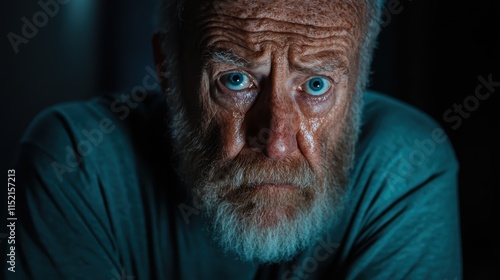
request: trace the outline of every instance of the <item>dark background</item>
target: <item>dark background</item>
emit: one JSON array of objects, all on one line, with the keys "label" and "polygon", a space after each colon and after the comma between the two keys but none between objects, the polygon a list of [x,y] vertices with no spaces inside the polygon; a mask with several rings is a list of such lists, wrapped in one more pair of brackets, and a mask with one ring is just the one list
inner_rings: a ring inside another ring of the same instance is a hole
[{"label": "dark background", "polygon": [[[393,7],[388,6],[384,15],[384,26],[374,60],[371,88],[383,92],[420,108],[440,123],[449,135],[460,163],[460,202],[465,279],[500,279],[500,232],[498,228],[500,208],[499,177],[494,175],[500,140],[493,130],[499,127],[494,124],[493,115],[500,91],[500,87],[462,119],[462,124],[454,129],[455,123],[445,119],[443,114],[454,106],[472,98],[479,84],[478,76],[500,82],[499,60],[500,48],[500,1],[456,2],[407,0],[393,1]],[[34,1],[4,0],[1,9],[0,43],[1,121],[2,135],[0,139],[1,157],[0,167],[3,172],[12,167],[17,152],[19,139],[33,117],[43,109],[57,103],[83,99],[113,91],[129,93],[134,86],[141,85],[147,66],[154,68],[150,44],[150,38],[155,26],[152,16],[156,6],[156,0],[138,2],[129,0],[66,0],[67,4],[60,4],[58,10],[27,44],[20,44],[17,55],[6,36],[11,31],[21,36],[23,23],[20,18],[27,17],[32,23],[33,15],[42,8]],[[2,193],[2,206],[5,200]]]}]

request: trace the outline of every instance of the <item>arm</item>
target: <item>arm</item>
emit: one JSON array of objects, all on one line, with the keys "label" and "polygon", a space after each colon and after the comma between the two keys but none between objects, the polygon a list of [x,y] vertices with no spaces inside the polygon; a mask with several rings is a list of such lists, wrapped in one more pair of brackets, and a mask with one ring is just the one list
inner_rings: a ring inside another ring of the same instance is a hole
[{"label": "arm", "polygon": [[[420,174],[410,175],[415,178],[389,179],[384,186],[385,192],[381,192],[368,214],[369,219],[365,223],[353,252],[349,267],[346,274],[346,279],[461,279],[462,267],[457,188],[457,169],[454,161],[446,163],[442,162],[440,170],[423,170],[427,175]],[[414,185],[408,187],[408,182]]]},{"label": "arm", "polygon": [[364,132],[360,139],[361,143],[358,161],[363,163],[363,168],[355,171],[354,177],[358,180],[354,190],[356,205],[352,223],[347,234],[348,247],[343,256],[346,279],[460,279],[462,274],[461,242],[459,218],[457,173],[458,165],[453,149],[444,132],[434,121],[420,112],[386,97],[379,95],[368,95]]},{"label": "arm", "polygon": [[16,197],[17,222],[16,233],[16,273],[4,270],[6,279],[112,279],[114,270],[120,273],[121,268],[112,233],[106,213],[106,204],[99,192],[99,181],[87,159],[77,164],[76,158],[68,152],[68,148],[76,150],[77,141],[72,137],[71,125],[66,122],[60,113],[45,113],[37,119],[23,139],[20,155],[16,167],[17,188]]}]

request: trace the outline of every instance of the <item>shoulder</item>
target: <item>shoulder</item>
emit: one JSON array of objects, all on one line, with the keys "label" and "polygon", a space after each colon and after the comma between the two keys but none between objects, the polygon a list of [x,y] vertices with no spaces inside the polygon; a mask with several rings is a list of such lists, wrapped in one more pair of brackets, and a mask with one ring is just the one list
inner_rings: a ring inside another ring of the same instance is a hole
[{"label": "shoulder", "polygon": [[[450,168],[456,168],[456,160],[453,148],[443,128],[433,119],[423,112],[410,105],[403,102],[376,92],[366,92],[364,99],[364,103],[360,135],[358,145],[358,155],[361,157],[369,155],[376,156],[380,163],[389,161],[396,156],[404,157],[412,167],[424,166],[427,168],[436,167],[437,162],[446,162]],[[385,159],[380,158],[382,155]]]},{"label": "shoulder", "polygon": [[369,137],[382,137],[393,136],[396,134],[403,136],[398,140],[414,140],[415,138],[426,137],[433,138],[434,142],[444,143],[447,139],[446,135],[439,124],[425,113],[410,105],[403,102],[377,92],[366,92],[364,99],[364,104],[362,120],[362,136]]},{"label": "shoulder", "polygon": [[[457,186],[456,178],[458,171],[458,164],[454,150],[443,128],[433,119],[421,111],[409,105],[390,97],[374,92],[365,92],[361,129],[356,149],[356,156],[351,183],[354,197],[360,198],[360,196],[370,197],[375,201],[389,203],[412,193],[426,193],[440,191],[440,192],[455,193]],[[442,187],[430,191],[431,182],[438,181]],[[387,199],[379,200],[380,196]]]},{"label": "shoulder", "polygon": [[[43,111],[34,119],[22,138],[20,151],[16,165],[17,183],[19,187],[16,201],[21,222],[18,227],[24,246],[20,247],[21,264],[25,271],[38,271],[42,268],[57,275],[74,275],[74,271],[93,266],[95,275],[119,266],[120,262],[133,263],[138,259],[146,262],[150,254],[148,247],[142,245],[152,243],[149,233],[164,221],[157,218],[160,213],[165,213],[168,206],[165,200],[157,198],[167,198],[166,180],[169,170],[158,162],[166,157],[162,149],[167,143],[161,138],[165,129],[162,99],[160,95],[151,95],[139,102],[135,100],[125,100],[126,96],[117,95],[55,105]],[[130,240],[134,240],[134,246],[129,246]]]},{"label": "shoulder", "polygon": [[80,138],[93,142],[96,146],[102,141],[90,141],[95,140],[88,136],[106,135],[115,136],[128,134],[134,130],[142,127],[153,119],[157,121],[156,124],[163,121],[164,116],[162,100],[159,93],[150,93],[148,96],[139,102],[131,102],[129,97],[125,95],[116,94],[79,101],[63,103],[51,106],[38,114],[32,121],[21,139],[21,143],[31,143],[52,151],[52,149],[58,149],[60,142],[76,141]]},{"label": "shoulder", "polygon": [[119,162],[129,162],[139,154],[145,154],[154,143],[149,146],[141,144],[152,139],[161,144],[166,128],[164,124],[164,108],[163,99],[159,93],[150,93],[146,97],[140,100],[131,100],[130,96],[117,94],[80,101],[58,104],[48,108],[37,115],[26,130],[21,140],[21,156],[18,160],[24,160],[23,164],[29,163],[33,165],[46,164],[43,168],[48,169],[47,162],[52,162],[51,166],[60,172],[78,170],[88,172],[98,172],[107,166],[102,164],[107,162],[109,166],[125,166]]},{"label": "shoulder", "polygon": [[[364,278],[370,275],[376,275],[380,278],[390,278],[401,273],[401,278],[411,275],[417,278],[426,278],[429,271],[433,271],[445,277],[449,274],[458,272],[461,268],[458,201],[458,185],[457,181],[458,165],[453,149],[444,131],[438,123],[421,111],[394,99],[377,93],[368,92],[365,96],[361,130],[357,147],[354,167],[352,173],[343,222],[340,228],[345,229],[343,243],[348,244],[345,249],[350,256],[355,256],[354,264],[349,267],[350,278]],[[395,260],[405,260],[406,266],[391,266]],[[437,266],[435,259],[447,260]]]},{"label": "shoulder", "polygon": [[[85,135],[96,134],[95,129],[108,134],[116,131],[116,122],[112,115],[107,112],[99,98],[86,101],[79,101],[57,104],[45,109],[37,115],[30,124],[21,139],[21,144],[26,144],[35,146],[47,153],[47,154],[56,155],[60,149],[61,145],[68,144],[75,146],[83,139]],[[101,140],[100,137],[93,143],[100,144],[97,140]]]}]

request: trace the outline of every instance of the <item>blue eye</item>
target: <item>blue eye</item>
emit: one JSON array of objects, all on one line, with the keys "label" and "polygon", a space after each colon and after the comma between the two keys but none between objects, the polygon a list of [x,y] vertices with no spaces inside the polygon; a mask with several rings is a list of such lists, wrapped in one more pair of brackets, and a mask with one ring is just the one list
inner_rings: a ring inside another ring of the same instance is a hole
[{"label": "blue eye", "polygon": [[232,72],[221,76],[221,83],[227,88],[234,91],[238,91],[250,88],[252,84],[249,77],[245,74],[240,72]]},{"label": "blue eye", "polygon": [[331,85],[330,81],[324,78],[320,77],[314,77],[305,82],[302,87],[305,92],[309,94],[314,96],[318,96],[323,94],[327,92],[330,89]]}]

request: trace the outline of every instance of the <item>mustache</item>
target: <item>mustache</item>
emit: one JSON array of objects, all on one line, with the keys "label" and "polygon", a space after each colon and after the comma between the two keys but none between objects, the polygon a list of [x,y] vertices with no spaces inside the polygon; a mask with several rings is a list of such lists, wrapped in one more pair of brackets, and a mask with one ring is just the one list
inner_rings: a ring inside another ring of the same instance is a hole
[{"label": "mustache", "polygon": [[226,161],[215,161],[210,164],[204,169],[202,178],[204,178],[208,181],[234,189],[244,187],[253,187],[264,184],[279,185],[289,185],[297,187],[301,189],[310,188],[317,180],[317,176],[308,161],[303,157],[289,158],[279,161],[270,160],[260,153],[256,152],[252,152],[244,154],[238,154],[234,159]]}]

